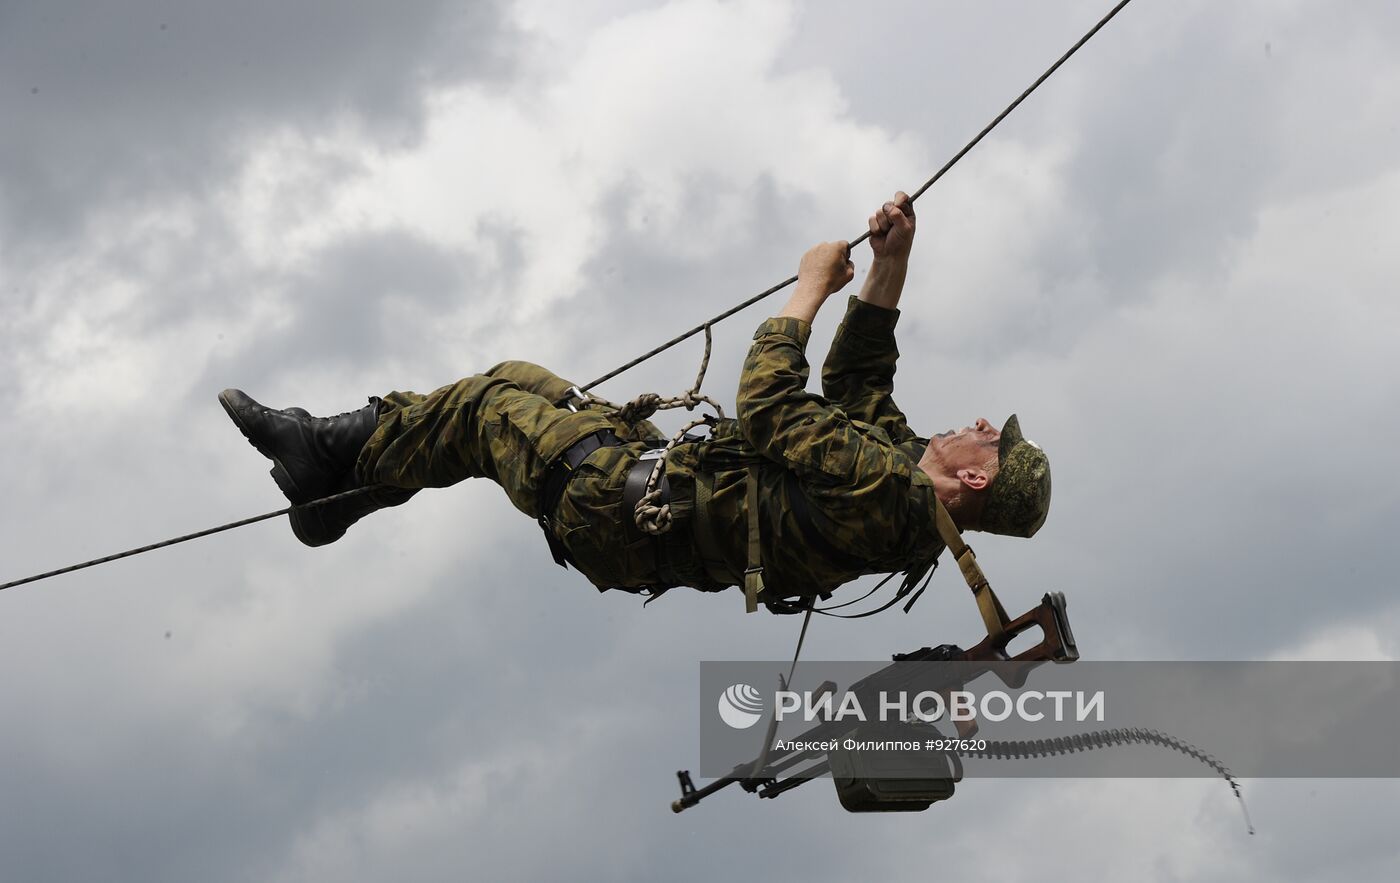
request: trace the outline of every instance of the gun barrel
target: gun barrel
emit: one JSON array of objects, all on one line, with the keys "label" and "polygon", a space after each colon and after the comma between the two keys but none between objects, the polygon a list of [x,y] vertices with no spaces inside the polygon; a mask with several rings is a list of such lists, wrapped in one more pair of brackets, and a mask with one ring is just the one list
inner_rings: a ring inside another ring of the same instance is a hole
[{"label": "gun barrel", "polygon": [[[671,807],[673,813],[679,813],[697,804],[704,798],[724,788],[741,780],[739,777],[731,775],[715,780],[702,788],[693,790],[683,793],[682,797],[672,802]],[[683,774],[688,782],[688,772]]]}]

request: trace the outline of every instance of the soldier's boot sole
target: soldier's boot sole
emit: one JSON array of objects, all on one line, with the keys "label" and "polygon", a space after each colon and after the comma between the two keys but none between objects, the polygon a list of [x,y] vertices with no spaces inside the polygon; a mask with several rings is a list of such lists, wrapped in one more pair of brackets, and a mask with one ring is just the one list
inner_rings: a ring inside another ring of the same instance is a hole
[{"label": "soldier's boot sole", "polygon": [[[299,541],[310,547],[319,547],[335,542],[347,532],[348,528],[362,518],[380,509],[401,505],[418,491],[409,489],[381,487],[346,499],[324,504],[294,506],[289,514],[290,523],[294,534]],[[350,479],[337,493],[353,489],[356,485]]]}]

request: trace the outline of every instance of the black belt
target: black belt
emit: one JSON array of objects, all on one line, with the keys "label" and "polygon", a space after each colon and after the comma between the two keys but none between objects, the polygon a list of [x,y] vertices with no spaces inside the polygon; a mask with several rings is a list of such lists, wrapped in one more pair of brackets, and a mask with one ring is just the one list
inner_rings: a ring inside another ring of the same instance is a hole
[{"label": "black belt", "polygon": [[622,445],[622,441],[610,430],[605,429],[592,433],[576,442],[551,463],[541,485],[537,501],[539,512],[538,522],[544,532],[554,560],[562,567],[566,568],[571,559],[565,545],[555,536],[552,526],[552,521],[571,476],[587,457],[602,447]]},{"label": "black belt", "polygon": [[[663,459],[667,454],[667,442],[663,439],[652,439],[647,442],[651,447],[630,467],[625,484],[623,503],[623,510],[631,525],[635,529],[635,521],[631,516],[645,492],[646,484],[658,459]],[[658,486],[661,492],[660,498],[653,504],[659,506],[669,502],[671,495],[670,484],[663,467],[662,474]],[[678,444],[692,444],[704,440],[704,436],[689,433],[682,437]]]},{"label": "black belt", "polygon": [[[634,515],[638,503],[645,494],[646,485],[658,460],[664,456],[664,448],[654,448],[644,453],[630,468],[626,478],[624,489],[622,513],[629,529],[629,534],[635,537],[641,535],[641,530],[637,527]],[[661,479],[657,485],[661,492],[660,498],[653,504],[660,507],[670,500],[670,484],[663,465]]]},{"label": "black belt", "polygon": [[[658,462],[664,459],[665,449],[664,442],[656,442],[662,447],[655,447],[642,454],[636,462],[630,467],[625,481],[621,514],[629,540],[629,545],[645,538],[650,549],[653,571],[658,577],[658,585],[651,587],[652,596],[656,597],[670,587],[678,583],[668,566],[663,537],[659,535],[648,535],[636,524],[635,513],[637,504],[645,494],[647,482]],[[670,500],[671,488],[663,465],[660,479],[657,486],[660,492],[659,498],[651,505],[662,506]]]}]

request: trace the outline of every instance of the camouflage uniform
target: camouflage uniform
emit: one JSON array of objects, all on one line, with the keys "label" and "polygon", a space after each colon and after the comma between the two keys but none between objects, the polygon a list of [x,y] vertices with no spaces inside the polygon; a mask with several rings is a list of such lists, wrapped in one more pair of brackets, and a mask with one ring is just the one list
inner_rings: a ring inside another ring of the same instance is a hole
[{"label": "camouflage uniform", "polygon": [[[862,574],[917,569],[932,562],[944,547],[933,524],[933,483],[917,464],[928,440],[915,437],[891,397],[897,352],[893,332],[899,313],[851,298],[822,371],[823,397],[808,393],[805,348],[811,329],[807,322],[782,316],[761,323],[744,365],[737,398],[737,420],[723,420],[708,439],[676,446],[666,464],[674,526],[658,540],[638,532],[621,499],[628,472],[641,454],[663,437],[653,425],[624,426],[608,411],[591,407],[576,412],[557,406],[569,399],[570,383],[529,362],[507,362],[424,396],[396,391],[384,397],[384,411],[356,466],[358,480],[410,489],[446,486],[471,477],[488,477],[502,486],[517,509],[537,518],[539,491],[550,463],[581,438],[606,428],[626,442],[594,451],[572,475],[553,520],[554,530],[583,573],[600,589],[687,585],[709,591],[740,584],[747,563],[748,519],[745,502],[751,464],[759,464],[762,553],[768,600],[825,593]],[[697,480],[708,484],[711,543],[695,542]],[[705,559],[704,547],[717,550],[717,558]]]}]

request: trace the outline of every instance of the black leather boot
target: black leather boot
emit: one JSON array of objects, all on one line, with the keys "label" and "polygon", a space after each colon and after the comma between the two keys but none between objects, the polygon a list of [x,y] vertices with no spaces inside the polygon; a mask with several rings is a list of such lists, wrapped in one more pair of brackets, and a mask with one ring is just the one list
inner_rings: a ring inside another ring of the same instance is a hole
[{"label": "black leather boot", "polygon": [[286,497],[295,505],[301,505],[341,490],[353,469],[361,449],[373,433],[378,423],[378,399],[371,399],[370,404],[358,410],[326,418],[313,417],[300,407],[278,410],[261,405],[239,389],[226,389],[219,396],[220,403],[248,441],[263,455],[273,461],[272,476]]},{"label": "black leather boot", "polygon": [[[316,505],[300,505],[293,507],[289,517],[294,534],[305,545],[314,547],[329,544],[342,537],[350,526],[367,515],[384,508],[401,505],[418,491],[387,486],[380,486],[342,500]],[[335,493],[361,488],[352,469]]]}]

